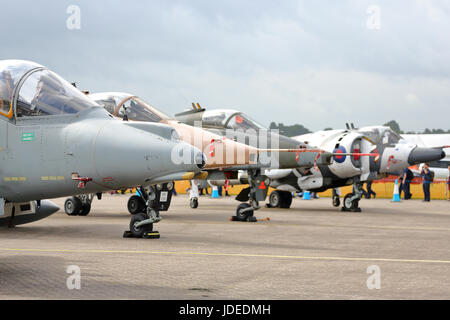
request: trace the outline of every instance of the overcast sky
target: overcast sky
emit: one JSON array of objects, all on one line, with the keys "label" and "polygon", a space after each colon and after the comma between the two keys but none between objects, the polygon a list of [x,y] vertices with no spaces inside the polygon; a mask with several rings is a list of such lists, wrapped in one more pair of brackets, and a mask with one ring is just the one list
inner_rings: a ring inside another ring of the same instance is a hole
[{"label": "overcast sky", "polygon": [[[288,124],[300,123],[312,130],[320,130],[326,127],[343,128],[345,122],[353,122],[358,126],[382,124],[392,119],[399,120],[402,130],[422,130],[426,128],[450,128],[450,1],[364,1],[312,1],[213,0],[195,1],[41,1],[10,1],[2,3],[2,31],[0,57],[32,60],[48,67],[70,81],[76,81],[80,88],[92,91],[123,91],[135,94],[171,115],[188,108],[194,100],[207,108],[233,108],[243,111],[266,126],[272,121]],[[69,29],[67,25],[69,4],[80,7],[80,29]]]}]

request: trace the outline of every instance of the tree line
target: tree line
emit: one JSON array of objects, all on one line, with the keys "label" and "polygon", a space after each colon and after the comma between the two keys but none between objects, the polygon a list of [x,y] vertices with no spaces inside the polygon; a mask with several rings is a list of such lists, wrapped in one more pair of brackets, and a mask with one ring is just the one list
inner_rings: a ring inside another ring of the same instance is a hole
[{"label": "tree line", "polygon": [[[273,130],[274,129],[278,130],[280,134],[290,137],[306,134],[313,132],[300,124],[286,125],[282,123],[271,122],[269,128]],[[394,131],[399,134],[450,134],[450,130],[436,129],[430,129],[426,128],[423,132],[417,131],[418,132],[413,131],[409,131],[405,132],[401,129],[399,124],[396,120],[392,120],[382,125],[390,127]],[[328,127],[323,130],[334,130],[330,127]]]}]

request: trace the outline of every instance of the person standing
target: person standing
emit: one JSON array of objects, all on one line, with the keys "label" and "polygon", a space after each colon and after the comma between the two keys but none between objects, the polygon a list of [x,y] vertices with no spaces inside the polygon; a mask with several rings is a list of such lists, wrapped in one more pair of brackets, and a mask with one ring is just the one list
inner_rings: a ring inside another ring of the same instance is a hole
[{"label": "person standing", "polygon": [[408,168],[405,168],[402,173],[401,179],[403,187],[404,195],[404,199],[406,200],[411,199],[412,194],[410,192],[410,186],[412,179],[413,181],[414,176],[413,172]]},{"label": "person standing", "polygon": [[429,168],[429,164],[425,163],[423,168],[421,171],[421,176],[423,179],[424,202],[430,202],[430,197],[431,199],[430,192],[430,184],[432,183],[433,179],[431,171]]},{"label": "person standing", "polygon": [[374,200],[376,198],[376,194],[372,189],[372,185],[373,181],[367,181],[367,183],[366,185],[368,198],[369,200],[373,194],[373,196]]}]

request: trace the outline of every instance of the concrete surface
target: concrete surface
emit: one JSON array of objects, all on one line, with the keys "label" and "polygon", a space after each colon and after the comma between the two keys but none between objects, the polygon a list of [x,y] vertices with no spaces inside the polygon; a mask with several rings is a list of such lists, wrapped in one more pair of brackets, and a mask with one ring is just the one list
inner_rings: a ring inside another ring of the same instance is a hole
[{"label": "concrete surface", "polygon": [[[381,199],[361,201],[362,213],[347,213],[331,206],[331,199],[307,200],[294,199],[291,209],[262,209],[255,214],[259,218],[270,217],[270,221],[247,223],[228,221],[238,203],[232,198],[213,199],[202,197],[198,209],[191,209],[185,196],[174,197],[171,209],[163,215],[163,221],[154,227],[161,232],[161,239],[122,239],[122,233],[128,226],[130,217],[126,210],[127,195],[105,195],[101,201],[94,200],[91,213],[86,217],[69,217],[61,211],[44,220],[12,229],[0,229],[0,299],[217,299],[221,298],[240,299],[450,299],[450,201],[433,201],[429,203],[414,200],[395,203]],[[81,271],[81,289],[68,290],[66,283],[69,275],[66,268],[71,265],[77,265]],[[369,276],[366,269],[374,264],[380,268],[381,288],[369,290],[366,283]],[[55,199],[56,203],[62,207],[65,199]]]}]

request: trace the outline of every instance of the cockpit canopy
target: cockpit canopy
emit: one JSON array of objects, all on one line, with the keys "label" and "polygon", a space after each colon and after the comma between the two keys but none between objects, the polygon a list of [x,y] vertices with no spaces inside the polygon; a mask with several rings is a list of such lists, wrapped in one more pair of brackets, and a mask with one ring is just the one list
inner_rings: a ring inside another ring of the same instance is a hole
[{"label": "cockpit canopy", "polygon": [[7,117],[11,119],[15,112],[16,117],[73,114],[77,113],[85,108],[94,107],[98,107],[98,105],[69,83],[53,72],[38,64],[32,62],[20,60],[4,60],[0,62],[0,115]]},{"label": "cockpit canopy", "polygon": [[108,112],[115,116],[122,118],[126,115],[129,120],[139,121],[158,122],[170,119],[170,117],[151,106],[136,96],[127,93],[113,92],[107,92],[103,93],[95,93],[89,95],[92,99],[105,108]]},{"label": "cockpit canopy", "polygon": [[379,143],[384,144],[395,144],[403,142],[407,143],[402,137],[390,128],[385,126],[373,126],[371,127],[365,127],[360,129],[366,137],[367,137],[372,141],[377,144]]},{"label": "cockpit canopy", "polygon": [[237,129],[246,130],[252,129],[255,130],[265,129],[264,127],[253,120],[243,113],[236,110],[226,109],[218,109],[216,110],[210,110],[205,111],[202,117],[202,123],[203,127],[208,128],[232,129],[237,130]]}]

